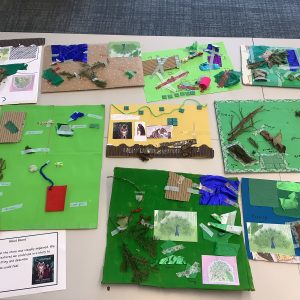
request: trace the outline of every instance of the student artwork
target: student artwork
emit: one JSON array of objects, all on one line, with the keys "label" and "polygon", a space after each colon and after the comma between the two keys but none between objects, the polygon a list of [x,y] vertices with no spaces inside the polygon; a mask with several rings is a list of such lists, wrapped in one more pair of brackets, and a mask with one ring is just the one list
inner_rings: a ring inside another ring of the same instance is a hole
[{"label": "student artwork", "polygon": [[138,42],[112,42],[107,44],[83,44],[61,45],[49,45],[45,47],[44,53],[42,91],[44,93],[83,90],[106,89],[111,88],[140,86],[144,85],[140,46]]},{"label": "student artwork", "polygon": [[[195,100],[186,100],[180,105],[158,105],[154,104],[145,106],[135,105],[111,105],[107,147],[106,148],[106,157],[138,157],[143,160],[148,160],[154,157],[170,157],[183,158],[187,157],[200,158],[213,158],[214,152],[211,146],[210,132],[208,122],[208,115],[207,106],[203,106]],[[189,101],[194,104],[185,104]]]},{"label": "student artwork", "polygon": [[[3,106],[0,111],[0,192],[1,196],[0,213],[1,222],[0,230],[73,229],[81,229],[96,228],[98,221],[99,179],[101,168],[103,134],[104,128],[104,106],[34,106],[21,105],[17,106]],[[72,131],[72,135],[68,134],[68,130]]]},{"label": "student artwork", "polygon": [[39,83],[41,59],[42,59],[42,48],[45,43],[45,39],[41,38],[35,38],[31,39],[24,39],[2,40],[0,42],[0,105],[13,104],[17,104],[36,103],[38,98]]},{"label": "student artwork", "polygon": [[206,45],[200,45],[196,42],[190,46],[185,48],[142,53],[145,84],[144,90],[147,102],[151,102],[185,97],[192,95],[197,95],[214,93],[219,92],[235,90],[241,88],[240,81],[240,73],[233,70],[232,64],[223,43],[210,44]]},{"label": "student artwork", "polygon": [[258,179],[253,179],[243,178],[242,183],[242,192],[244,219],[245,240],[248,256],[250,259],[274,262],[293,263],[300,263],[300,207],[299,203],[300,199],[300,183]]},{"label": "student artwork", "polygon": [[[108,176],[113,180],[107,229],[107,242],[102,284],[132,284],[168,288],[187,288],[231,290],[253,290],[252,277],[241,231],[241,217],[239,208],[233,205],[228,206],[220,204],[211,205],[201,204],[201,175],[191,174],[178,174],[166,171],[120,168],[115,168],[113,176]],[[226,190],[218,192],[226,195]],[[214,223],[215,227],[208,225]],[[232,230],[238,228],[239,232]]]},{"label": "student artwork", "polygon": [[299,118],[298,113],[300,102],[299,100],[250,100],[237,101],[230,100],[226,101],[216,101],[215,104],[220,140],[223,156],[225,173],[262,172],[300,172],[299,148],[300,146],[300,138],[298,130],[299,124]]},{"label": "student artwork", "polygon": [[300,48],[284,47],[260,46],[255,45],[251,46],[241,45],[242,67],[242,76],[244,85],[265,86],[298,88],[300,88]]}]

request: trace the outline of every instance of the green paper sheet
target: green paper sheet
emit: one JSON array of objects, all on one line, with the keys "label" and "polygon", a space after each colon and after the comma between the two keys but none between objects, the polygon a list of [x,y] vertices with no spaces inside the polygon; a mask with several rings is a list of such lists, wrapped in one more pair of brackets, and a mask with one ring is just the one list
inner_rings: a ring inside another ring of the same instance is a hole
[{"label": "green paper sheet", "polygon": [[[21,142],[12,144],[0,144],[0,157],[6,159],[6,168],[3,172],[4,176],[0,184],[0,190],[3,194],[0,198],[0,230],[62,229],[79,229],[96,228],[98,221],[99,183],[101,168],[104,124],[104,114],[105,110],[103,105],[95,106],[38,106],[21,105],[17,106],[5,106],[1,108],[1,112],[14,111],[27,112]],[[44,169],[44,173],[54,181],[55,185],[67,185],[67,191],[64,211],[58,212],[45,212],[46,192],[49,183],[41,177],[38,171],[34,173],[29,172],[29,165],[35,165],[39,168],[50,159],[49,165]],[[78,111],[100,117],[98,119],[86,116],[68,124],[79,127],[85,126],[86,128],[74,128],[74,136],[70,137],[57,136],[55,123],[66,123],[74,111]],[[20,154],[26,146],[33,148],[49,148],[49,152],[40,152],[29,154]],[[49,121],[53,120],[54,124],[50,127],[37,123]],[[100,125],[100,129],[88,128],[90,123],[96,123]],[[56,166],[55,162],[63,162],[63,167]],[[9,182],[10,186],[2,186]]]},{"label": "green paper sheet", "polygon": [[[186,63],[182,64],[179,69],[166,70],[162,78],[167,79],[173,75],[187,71],[190,73],[187,76],[172,84],[176,91],[174,92],[164,88],[157,90],[155,87],[161,83],[160,79],[155,75],[148,75],[144,76],[145,85],[144,90],[147,102],[152,102],[177,98],[189,97],[192,95],[196,95],[196,96],[214,93],[236,90],[241,89],[241,84],[239,83],[231,87],[225,88],[219,88],[215,80],[214,76],[224,70],[232,70],[233,67],[223,42],[213,44],[220,46],[220,51],[222,62],[222,67],[216,70],[202,71],[199,69],[199,65],[208,61],[208,53],[204,52],[203,55],[190,60]],[[189,51],[183,47],[183,48],[158,51],[142,53],[142,59],[143,61],[157,58],[155,57],[165,58],[178,55],[181,60],[189,55]],[[210,77],[211,81],[209,88],[201,94],[200,89],[192,90],[191,91],[178,89],[178,84],[183,84],[188,83],[194,85],[200,78],[205,76]],[[197,45],[197,50],[202,51],[207,48],[207,44],[200,45]]]},{"label": "green paper sheet", "polygon": [[215,255],[222,256],[237,256],[240,246],[239,244],[226,243],[222,242],[217,242],[216,245],[215,251]]},{"label": "green paper sheet", "polygon": [[[124,231],[112,236],[111,232],[115,231],[117,217],[121,215],[127,215],[138,206],[142,209],[141,214],[145,217],[151,217],[150,223],[153,224],[154,210],[160,210],[197,212],[197,220],[198,228],[197,232],[198,242],[176,242],[176,244],[183,244],[184,248],[174,254],[176,256],[183,256],[188,265],[161,265],[155,264],[157,269],[150,273],[149,277],[140,283],[142,285],[169,288],[183,288],[237,290],[254,290],[252,278],[242,235],[233,235],[229,242],[239,245],[240,249],[237,256],[237,261],[240,285],[236,286],[222,285],[206,285],[202,283],[202,277],[201,272],[195,274],[194,278],[177,277],[176,273],[184,271],[187,267],[192,265],[197,261],[201,265],[201,255],[214,255],[216,244],[214,241],[209,241],[203,238],[202,230],[199,226],[200,223],[206,224],[213,220],[210,215],[213,213],[222,214],[232,211],[232,207],[228,206],[209,206],[199,205],[199,195],[192,194],[189,202],[170,201],[164,198],[165,193],[164,188],[168,181],[169,172],[165,171],[121,168],[115,168],[107,229],[107,242],[102,281],[103,284],[132,284],[132,280],[133,274],[130,268],[126,271],[121,271],[120,268],[123,260],[121,251],[122,243],[125,243],[133,254],[133,255],[146,257],[149,264],[159,260],[162,256],[162,246],[165,247],[165,241],[157,241],[157,253],[151,257],[141,246],[140,239],[137,243],[128,232]],[[135,191],[139,189],[144,192],[144,200],[138,204],[135,198]],[[189,174],[180,174],[187,178],[192,179],[194,183],[199,183],[199,175]],[[138,222],[140,218],[139,213],[133,213],[131,223],[128,228]],[[235,225],[239,226],[241,222],[240,210],[237,213]],[[149,229],[149,238],[153,237],[153,229]]]},{"label": "green paper sheet", "polygon": [[[224,101],[215,101],[216,114],[223,157],[225,172],[230,173],[263,172],[300,172],[300,167],[299,151],[300,145],[300,136],[299,129],[300,119],[296,114],[300,107],[300,100],[226,100]],[[239,145],[248,155],[252,157],[253,163],[245,163],[235,158],[229,152],[228,148],[234,145]],[[229,134],[241,121],[258,108],[262,109],[252,117],[253,125],[250,118],[248,122],[244,124],[245,130],[231,140],[227,140],[232,136]],[[281,144],[286,147],[285,151],[280,152],[273,144],[265,139],[260,133],[262,130],[267,131],[274,140],[280,133],[282,137]],[[250,137],[258,144],[258,149],[249,142]]]},{"label": "green paper sheet", "polygon": [[249,183],[249,187],[250,201],[251,205],[257,206],[278,207],[279,207],[279,200],[277,194],[277,188],[276,190],[277,181],[269,180],[252,179]]}]

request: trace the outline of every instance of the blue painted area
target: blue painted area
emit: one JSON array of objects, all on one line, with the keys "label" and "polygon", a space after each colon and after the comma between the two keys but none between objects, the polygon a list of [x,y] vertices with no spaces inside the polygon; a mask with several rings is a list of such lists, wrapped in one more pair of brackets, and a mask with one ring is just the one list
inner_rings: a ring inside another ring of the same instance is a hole
[{"label": "blue painted area", "polygon": [[82,62],[87,63],[88,44],[78,44],[76,45],[53,45],[51,46],[52,54],[52,62],[58,62],[56,61],[62,62],[70,60],[74,61],[78,61]]},{"label": "blue painted area", "polygon": [[[287,222],[293,222],[297,220],[296,218],[281,216],[275,214],[272,207],[254,206],[250,205],[249,182],[249,178],[243,178],[241,183],[242,193],[243,217],[244,226],[245,234],[245,243],[248,256],[251,259],[253,259],[252,255],[250,251],[247,226],[247,222],[263,223],[276,224],[284,224]],[[300,248],[296,248],[295,251],[296,256],[300,256]]]},{"label": "blue painted area", "polygon": [[291,71],[296,71],[300,68],[300,64],[298,56],[296,52],[296,50],[290,49],[287,50],[288,56],[287,58],[289,66]]}]

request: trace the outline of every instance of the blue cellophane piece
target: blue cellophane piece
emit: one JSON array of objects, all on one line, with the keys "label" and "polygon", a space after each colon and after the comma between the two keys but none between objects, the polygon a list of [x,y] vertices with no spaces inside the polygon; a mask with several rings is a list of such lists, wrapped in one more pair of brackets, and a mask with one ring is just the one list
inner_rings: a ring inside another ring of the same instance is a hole
[{"label": "blue cellophane piece", "polygon": [[[238,191],[239,187],[239,180],[232,180],[221,176],[205,175],[200,177],[200,184],[208,189],[212,190],[212,192],[207,191],[203,189],[200,190],[201,197],[199,203],[202,205],[210,205],[227,206],[231,206],[227,202],[226,204],[225,199],[229,199],[236,203],[239,195],[232,190]],[[226,186],[226,182],[230,184],[231,188]]]},{"label": "blue cellophane piece", "polygon": [[88,44],[78,44],[76,45],[53,45],[51,46],[52,54],[52,62],[56,62],[58,61],[62,62],[70,60],[74,61],[78,61],[82,62],[87,63]]},{"label": "blue cellophane piece", "polygon": [[300,62],[299,62],[297,54],[295,50],[291,49],[290,49],[288,50],[287,51],[288,55],[287,58],[290,69],[290,71],[297,71],[300,67]]}]

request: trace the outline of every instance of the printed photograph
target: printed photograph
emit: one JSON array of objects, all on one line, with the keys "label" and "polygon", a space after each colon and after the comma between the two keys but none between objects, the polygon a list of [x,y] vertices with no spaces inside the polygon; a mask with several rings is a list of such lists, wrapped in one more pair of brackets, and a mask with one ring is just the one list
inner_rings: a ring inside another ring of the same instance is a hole
[{"label": "printed photograph", "polygon": [[189,242],[197,242],[197,212],[174,211],[154,210],[154,238],[160,240],[182,241]]},{"label": "printed photograph", "polygon": [[9,47],[4,47],[0,48],[0,62],[3,62],[8,60],[9,59],[10,49]]},{"label": "printed photograph", "polygon": [[251,252],[266,253],[271,253],[288,255],[293,256],[295,255],[294,245],[291,230],[290,225],[284,224],[276,224],[254,223],[248,222],[247,227],[249,243],[250,250]]},{"label": "printed photograph", "polygon": [[173,126],[169,125],[164,126],[160,125],[156,126],[147,126],[146,132],[148,140],[149,139],[170,139],[172,138],[172,134]]},{"label": "printed photograph", "polygon": [[202,255],[202,276],[203,284],[211,284],[234,285],[239,285],[239,279],[236,260],[236,257],[232,256],[218,256]]},{"label": "printed photograph", "polygon": [[146,133],[146,126],[145,122],[135,122],[135,133],[134,140],[137,141],[145,141],[147,140]]},{"label": "printed photograph", "polygon": [[113,123],[113,139],[132,139],[132,122],[116,122],[118,123]]},{"label": "printed photograph", "polygon": [[49,255],[45,256],[33,257],[32,270],[32,285],[54,282],[54,255]]},{"label": "printed photograph", "polygon": [[32,91],[33,89],[35,75],[17,75],[12,78],[12,82],[10,90],[11,92],[28,91]]}]

